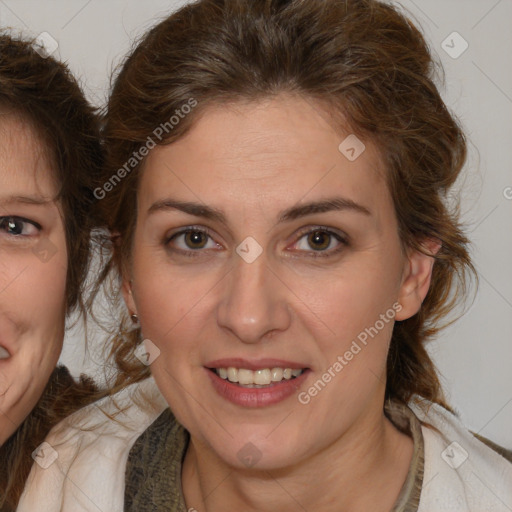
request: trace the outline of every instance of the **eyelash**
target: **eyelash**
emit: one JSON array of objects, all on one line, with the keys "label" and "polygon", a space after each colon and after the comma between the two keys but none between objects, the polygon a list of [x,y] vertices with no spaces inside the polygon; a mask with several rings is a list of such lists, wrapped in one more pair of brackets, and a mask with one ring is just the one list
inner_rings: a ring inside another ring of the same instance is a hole
[{"label": "eyelash", "polygon": [[[0,232],[5,230],[7,237],[18,238],[27,238],[36,235],[13,234],[7,233],[8,226],[9,222],[21,223],[25,225],[29,224],[37,229],[38,233],[42,228],[42,226],[36,222],[26,218],[18,216],[0,216]],[[22,229],[22,232],[26,230]]]},{"label": "eyelash", "polygon": [[[332,230],[333,229],[323,226],[312,226],[314,227],[302,230],[298,233],[298,237],[296,241],[293,245],[296,245],[303,237],[316,232],[324,233],[333,238],[340,244],[336,249],[332,249],[328,251],[314,251],[312,248],[311,251],[298,251],[309,254],[307,256],[312,258],[325,257],[332,257],[340,252],[349,245],[348,237],[345,235]],[[189,226],[165,238],[164,244],[167,248],[171,242],[181,236],[191,232],[201,233],[214,240],[210,230],[196,226]],[[182,255],[190,257],[199,257],[203,249],[189,250],[170,248],[168,249],[173,252],[178,252]]]}]

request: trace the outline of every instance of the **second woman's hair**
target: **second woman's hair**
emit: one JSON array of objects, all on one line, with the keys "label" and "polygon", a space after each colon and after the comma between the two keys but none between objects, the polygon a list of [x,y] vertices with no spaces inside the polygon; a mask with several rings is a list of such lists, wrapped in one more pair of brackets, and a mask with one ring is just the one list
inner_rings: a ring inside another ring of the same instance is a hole
[{"label": "second woman's hair", "polygon": [[[0,123],[2,115],[17,116],[24,122],[39,144],[53,171],[58,190],[56,201],[60,206],[65,230],[68,258],[66,289],[66,304],[68,313],[77,308],[84,311],[82,295],[90,258],[90,231],[94,224],[93,206],[94,208],[93,184],[98,178],[103,159],[99,135],[100,121],[95,109],[87,102],[78,84],[65,65],[50,57],[45,58],[37,52],[32,42],[5,33],[0,35]],[[31,454],[44,439],[52,426],[82,406],[100,397],[92,381],[82,377],[77,384],[65,368],[59,367],[53,372],[36,407],[0,449],[0,510],[14,510],[33,462]]]}]

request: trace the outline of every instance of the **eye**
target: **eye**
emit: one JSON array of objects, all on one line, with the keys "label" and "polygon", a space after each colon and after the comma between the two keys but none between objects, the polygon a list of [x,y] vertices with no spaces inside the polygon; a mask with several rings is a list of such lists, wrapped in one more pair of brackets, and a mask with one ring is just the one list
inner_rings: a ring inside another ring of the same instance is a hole
[{"label": "eye", "polygon": [[29,220],[21,217],[13,216],[5,216],[0,218],[0,232],[4,231],[8,235],[18,237],[25,237],[37,235],[41,229],[41,226],[35,222]]},{"label": "eye", "polygon": [[211,237],[208,233],[203,230],[197,229],[186,229],[174,234],[168,239],[167,244],[172,246],[180,251],[196,251],[202,249],[215,249],[220,246]]},{"label": "eye", "polygon": [[293,248],[295,250],[312,253],[326,253],[325,256],[338,252],[343,249],[344,246],[348,245],[347,240],[340,234],[324,228],[315,228],[304,233],[294,245]]}]

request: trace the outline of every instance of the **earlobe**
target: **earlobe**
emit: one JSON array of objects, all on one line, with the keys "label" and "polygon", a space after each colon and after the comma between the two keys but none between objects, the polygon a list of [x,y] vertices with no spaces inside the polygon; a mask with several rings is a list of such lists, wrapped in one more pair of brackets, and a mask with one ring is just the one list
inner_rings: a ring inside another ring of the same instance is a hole
[{"label": "earlobe", "polygon": [[403,307],[396,315],[396,321],[406,320],[416,314],[420,309],[429,289],[431,281],[433,268],[435,261],[435,256],[440,249],[441,245],[438,240],[428,239],[422,245],[425,249],[425,253],[412,249],[408,256],[405,268],[403,280],[400,290],[398,301]]},{"label": "earlobe", "polygon": [[132,285],[132,281],[125,278],[123,278],[122,291],[124,300],[129,312],[130,316],[137,315],[137,310],[133,296]]}]

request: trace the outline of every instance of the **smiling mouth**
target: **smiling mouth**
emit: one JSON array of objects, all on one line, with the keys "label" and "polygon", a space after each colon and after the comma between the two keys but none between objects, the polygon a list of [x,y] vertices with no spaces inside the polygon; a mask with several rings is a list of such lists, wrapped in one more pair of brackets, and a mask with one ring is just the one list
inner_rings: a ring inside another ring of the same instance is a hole
[{"label": "smiling mouth", "polygon": [[10,354],[4,347],[0,346],[0,360],[2,360],[10,358]]},{"label": "smiling mouth", "polygon": [[284,381],[293,380],[302,374],[307,369],[296,369],[276,367],[253,370],[242,368],[229,367],[225,368],[208,368],[221,378],[235,384],[237,384],[241,387],[252,388],[262,388],[274,385]]}]

